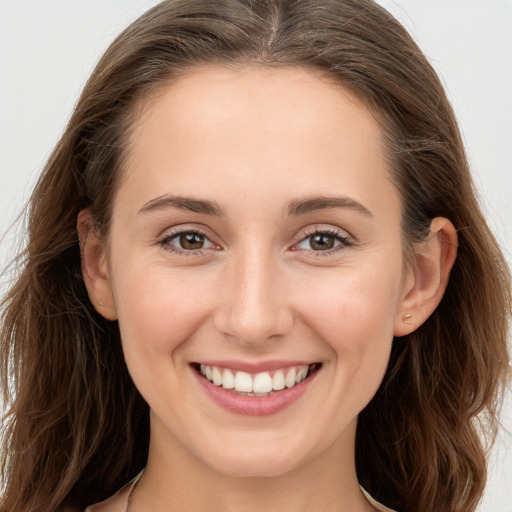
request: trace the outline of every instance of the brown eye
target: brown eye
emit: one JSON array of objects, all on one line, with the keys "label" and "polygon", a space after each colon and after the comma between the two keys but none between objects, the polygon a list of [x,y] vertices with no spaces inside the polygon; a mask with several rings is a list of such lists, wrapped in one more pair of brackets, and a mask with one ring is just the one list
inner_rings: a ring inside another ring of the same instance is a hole
[{"label": "brown eye", "polygon": [[323,250],[328,250],[334,248],[336,244],[336,237],[332,235],[323,233],[319,233],[310,237],[310,247],[314,250],[322,251]]},{"label": "brown eye", "polygon": [[322,231],[318,230],[307,236],[299,243],[294,248],[303,250],[329,254],[349,246],[351,245],[350,239],[341,233],[328,231]]},{"label": "brown eye", "polygon": [[197,231],[183,231],[168,236],[161,240],[160,243],[164,248],[172,252],[181,253],[200,251],[203,249],[210,249],[216,247],[208,238],[205,234]]},{"label": "brown eye", "polygon": [[179,244],[183,249],[190,250],[197,250],[203,248],[205,238],[203,234],[193,232],[185,233],[178,236]]}]

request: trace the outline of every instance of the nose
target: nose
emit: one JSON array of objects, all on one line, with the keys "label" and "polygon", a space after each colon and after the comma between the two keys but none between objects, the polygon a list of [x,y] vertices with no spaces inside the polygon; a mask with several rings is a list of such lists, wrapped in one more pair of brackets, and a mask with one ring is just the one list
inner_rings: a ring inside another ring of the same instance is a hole
[{"label": "nose", "polygon": [[293,314],[286,288],[286,278],[278,260],[269,253],[253,253],[241,255],[229,264],[225,274],[220,294],[220,303],[214,315],[214,323],[216,328],[225,335],[246,346],[259,347],[267,341],[286,334],[290,331],[293,323]]}]

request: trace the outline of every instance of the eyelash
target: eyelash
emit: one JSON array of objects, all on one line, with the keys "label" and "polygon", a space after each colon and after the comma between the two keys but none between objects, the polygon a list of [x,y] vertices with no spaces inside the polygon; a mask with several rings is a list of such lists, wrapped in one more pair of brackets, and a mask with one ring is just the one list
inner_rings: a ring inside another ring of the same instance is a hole
[{"label": "eyelash", "polygon": [[306,249],[307,252],[317,257],[327,257],[336,255],[340,251],[354,244],[348,236],[341,235],[340,232],[334,229],[324,228],[315,228],[305,233],[305,234],[295,246],[308,240],[317,235],[329,236],[335,238],[339,243],[330,249],[324,250],[320,250]]},{"label": "eyelash", "polygon": [[183,235],[190,234],[195,235],[199,235],[210,242],[214,246],[216,245],[208,239],[207,234],[203,231],[197,228],[191,229],[179,229],[170,233],[166,234],[162,239],[158,241],[158,244],[162,246],[165,250],[179,255],[188,256],[199,256],[203,254],[203,249],[189,250],[180,248],[175,245],[171,244],[171,241]]},{"label": "eyelash", "polygon": [[[316,235],[330,236],[336,239],[339,243],[330,249],[322,250],[305,249],[308,253],[318,257],[322,257],[331,256],[343,249],[352,245],[350,238],[342,235],[337,231],[333,229],[329,229],[315,228],[305,234],[294,246],[295,247],[299,244],[304,242]],[[206,233],[199,229],[196,228],[192,229],[180,229],[167,234],[158,242],[165,250],[179,255],[188,256],[199,256],[204,254],[203,249],[189,250],[180,248],[175,245],[171,244],[171,241],[185,234],[199,235],[215,247],[214,243],[210,241]]]}]

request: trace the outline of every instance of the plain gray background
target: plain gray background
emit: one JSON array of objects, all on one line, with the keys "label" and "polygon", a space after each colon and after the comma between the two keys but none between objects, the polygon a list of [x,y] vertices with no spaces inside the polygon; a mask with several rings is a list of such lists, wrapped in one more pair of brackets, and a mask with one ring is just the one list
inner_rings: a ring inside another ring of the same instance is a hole
[{"label": "plain gray background", "polygon": [[[0,0],[0,236],[6,232],[26,200],[43,164],[62,132],[80,92],[95,63],[111,41],[126,25],[149,7],[156,4],[157,0]],[[407,27],[441,76],[458,117],[477,185],[481,193],[482,205],[508,259],[512,263],[512,8],[512,0],[378,0]],[[509,397],[503,416],[503,429],[491,457],[489,485],[479,512],[512,512],[512,401]],[[19,248],[20,228],[9,230],[0,243],[0,271]],[[5,275],[1,284],[4,290],[8,280]]]}]

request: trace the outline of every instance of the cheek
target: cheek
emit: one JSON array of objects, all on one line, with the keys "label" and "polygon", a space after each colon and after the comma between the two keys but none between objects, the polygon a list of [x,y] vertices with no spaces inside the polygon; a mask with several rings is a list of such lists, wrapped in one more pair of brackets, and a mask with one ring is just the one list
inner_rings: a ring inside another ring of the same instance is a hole
[{"label": "cheek", "polygon": [[303,279],[301,288],[296,290],[296,296],[301,298],[301,303],[296,305],[296,311],[302,311],[302,321],[318,345],[329,351],[323,351],[328,385],[325,390],[322,411],[318,416],[316,424],[318,429],[325,431],[325,425],[330,425],[330,434],[342,431],[354,420],[374,396],[381,383],[387,368],[393,340],[394,319],[400,296],[402,271],[400,267],[389,259],[390,265],[363,265],[332,269],[321,276],[317,272],[314,279]]},{"label": "cheek", "polygon": [[392,333],[393,323],[399,300],[401,277],[400,269],[387,266],[386,270],[376,269],[334,269],[329,274],[325,273],[322,277],[317,276],[309,282],[304,284],[296,293],[302,297],[300,309],[309,312],[308,316],[310,321],[328,332],[340,329],[353,337],[365,339],[364,333],[380,332],[386,335]]},{"label": "cheek", "polygon": [[[184,272],[171,273],[164,269],[139,266],[132,264],[130,272],[117,276],[114,287],[121,335],[128,360],[132,351],[140,357],[148,357],[166,354],[172,355],[176,348],[184,341],[192,337],[202,323],[202,319],[207,316],[210,304],[206,290],[201,290],[197,276],[192,282]],[[136,268],[145,268],[145,272],[137,273]]]},{"label": "cheek", "polygon": [[357,381],[374,380],[373,387],[377,388],[387,366],[393,337],[394,320],[400,297],[401,269],[397,266],[389,265],[385,270],[373,267],[354,269],[336,269],[336,276],[329,275],[311,282],[306,293],[305,289],[297,293],[302,296],[302,303],[300,307],[304,315],[304,321],[312,332],[317,333],[323,343],[329,347],[337,365],[343,368],[341,374],[345,381],[342,387],[353,386]]},{"label": "cheek", "polygon": [[184,386],[184,376],[188,370],[188,364],[184,364],[187,342],[197,336],[205,322],[205,318],[208,314],[211,300],[196,280],[191,281],[184,272],[171,272],[167,269],[150,265],[140,265],[126,261],[127,265],[119,268],[114,280],[114,294],[118,311],[118,318],[124,355],[130,374],[138,390],[154,410],[167,411],[172,403],[177,407],[184,406],[180,398],[186,390]]}]

